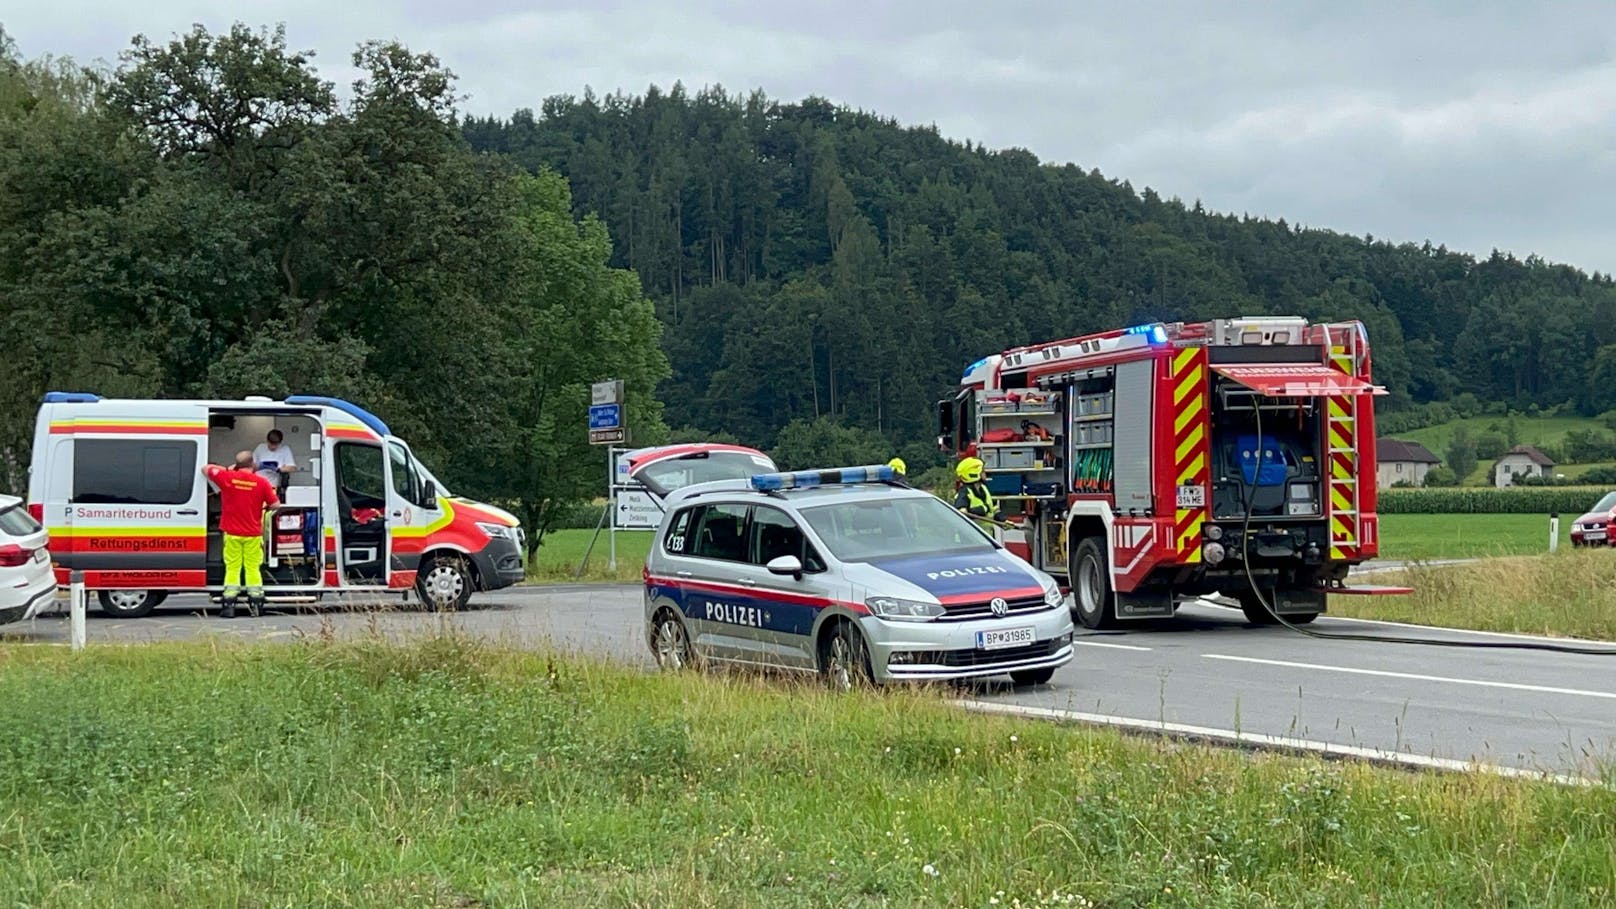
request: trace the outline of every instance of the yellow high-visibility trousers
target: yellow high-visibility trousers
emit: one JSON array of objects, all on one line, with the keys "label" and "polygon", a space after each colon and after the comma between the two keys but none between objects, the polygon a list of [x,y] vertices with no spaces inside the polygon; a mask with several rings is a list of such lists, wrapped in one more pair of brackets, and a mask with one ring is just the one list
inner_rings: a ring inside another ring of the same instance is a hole
[{"label": "yellow high-visibility trousers", "polygon": [[223,552],[225,571],[223,596],[226,600],[238,596],[241,574],[245,572],[245,583],[250,597],[262,596],[262,581],[261,568],[264,560],[262,536],[237,536],[226,534],[223,538]]}]

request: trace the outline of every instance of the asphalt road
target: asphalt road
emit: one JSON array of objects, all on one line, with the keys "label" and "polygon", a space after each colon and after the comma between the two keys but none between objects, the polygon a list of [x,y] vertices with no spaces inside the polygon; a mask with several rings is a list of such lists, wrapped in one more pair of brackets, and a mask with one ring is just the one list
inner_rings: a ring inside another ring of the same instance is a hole
[{"label": "asphalt road", "polygon": [[[964,696],[1000,709],[1141,727],[1163,726],[1220,737],[1461,761],[1589,777],[1616,763],[1616,656],[1591,656],[1310,639],[1281,627],[1249,627],[1237,610],[1191,603],[1176,618],[1115,632],[1080,636],[1075,659],[1048,685],[1018,690],[998,681],[973,685]],[[510,589],[482,596],[465,612],[446,618],[415,612],[355,612],[332,605],[227,621],[203,614],[204,600],[176,596],[149,617],[137,620],[104,619],[92,608],[87,626],[89,641],[131,643],[215,635],[255,640],[287,640],[330,633],[346,636],[377,630],[390,634],[413,634],[446,621],[467,632],[517,646],[543,646],[651,666],[641,627],[640,588],[621,586],[559,586]],[[1324,616],[1309,627],[1317,631],[1353,634],[1389,632],[1442,640],[1509,640],[1504,636],[1393,626]],[[69,632],[65,616],[48,616],[4,629],[6,641],[66,644]]]}]

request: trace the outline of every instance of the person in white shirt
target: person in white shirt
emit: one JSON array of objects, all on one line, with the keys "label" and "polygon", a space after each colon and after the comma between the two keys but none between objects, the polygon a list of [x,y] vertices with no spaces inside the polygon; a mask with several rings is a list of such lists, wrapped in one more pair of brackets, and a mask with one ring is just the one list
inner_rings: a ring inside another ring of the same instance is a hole
[{"label": "person in white shirt", "polygon": [[266,443],[258,445],[253,454],[257,466],[256,472],[271,484],[276,491],[283,490],[284,478],[298,468],[291,448],[284,444],[283,435],[279,429],[273,429],[267,434]]}]

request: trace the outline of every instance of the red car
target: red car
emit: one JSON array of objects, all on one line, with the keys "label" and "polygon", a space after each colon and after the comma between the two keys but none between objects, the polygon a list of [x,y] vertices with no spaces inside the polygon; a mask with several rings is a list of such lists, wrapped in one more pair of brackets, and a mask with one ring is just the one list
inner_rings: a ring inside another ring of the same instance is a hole
[{"label": "red car", "polygon": [[1612,541],[1610,526],[1616,519],[1616,491],[1606,495],[1587,513],[1577,518],[1570,531],[1570,538],[1573,546],[1602,546],[1611,545]]}]

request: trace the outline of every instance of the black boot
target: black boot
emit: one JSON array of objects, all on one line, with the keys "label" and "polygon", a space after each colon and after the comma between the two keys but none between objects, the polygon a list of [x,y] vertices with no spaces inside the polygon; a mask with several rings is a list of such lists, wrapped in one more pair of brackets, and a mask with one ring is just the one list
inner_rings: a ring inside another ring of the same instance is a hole
[{"label": "black boot", "polygon": [[222,598],[222,607],[219,614],[220,619],[233,619],[235,616],[235,609],[237,601],[237,597],[231,596]]},{"label": "black boot", "polygon": [[265,598],[260,594],[258,595],[249,595],[248,602],[248,608],[251,615],[256,618],[262,615],[265,607]]}]

